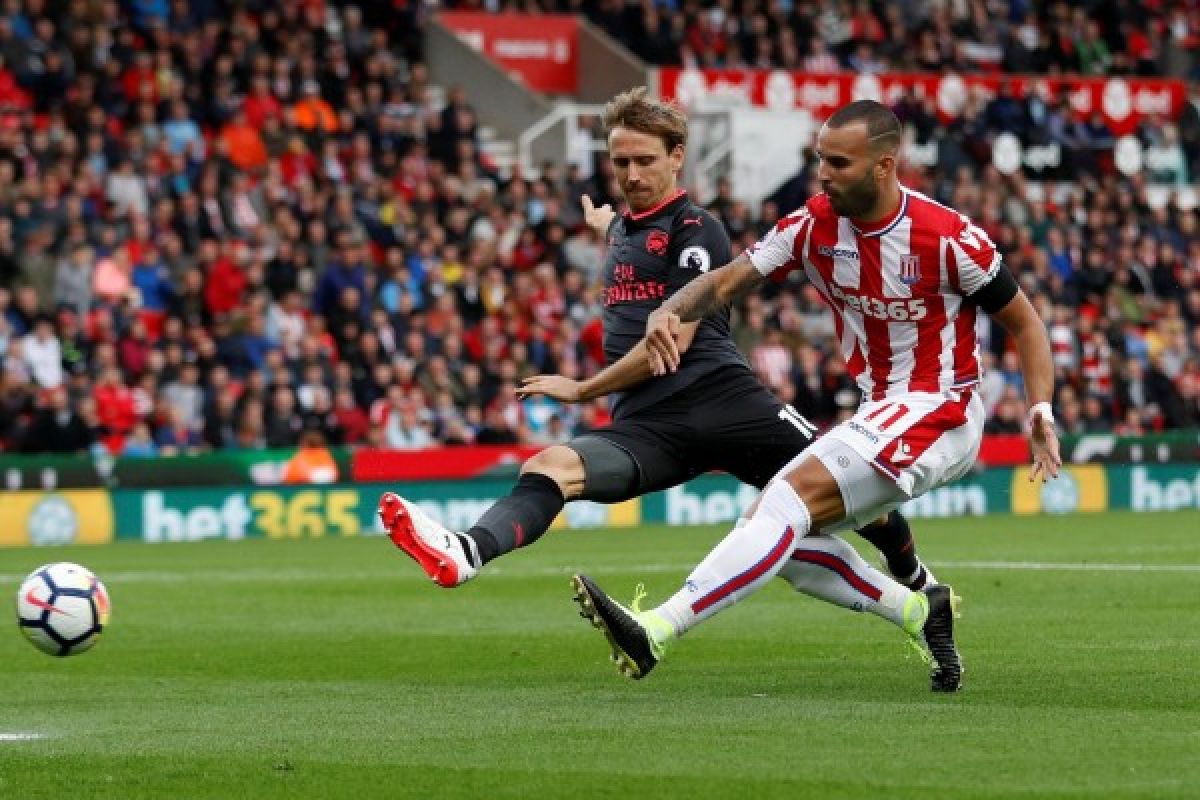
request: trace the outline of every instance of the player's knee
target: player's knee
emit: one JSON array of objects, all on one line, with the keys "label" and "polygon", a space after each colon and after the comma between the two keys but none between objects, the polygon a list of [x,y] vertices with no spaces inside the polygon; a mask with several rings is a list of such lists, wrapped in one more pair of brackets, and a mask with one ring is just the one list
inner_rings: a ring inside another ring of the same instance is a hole
[{"label": "player's knee", "polygon": [[[770,483],[763,492],[751,520],[768,520],[775,526],[785,526],[792,529],[793,533],[799,537],[806,536],[812,528],[812,517],[808,506],[787,481],[779,480]],[[777,533],[778,527],[772,529]]]},{"label": "player's knee", "polygon": [[601,437],[595,436],[581,436],[571,441],[568,446],[577,454],[583,466],[583,485],[579,495],[580,499],[609,503],[626,500],[639,494],[640,467],[632,455],[624,449]]},{"label": "player's knee", "polygon": [[521,467],[520,474],[535,473],[542,474],[556,482],[565,497],[570,498],[577,494],[584,482],[584,465],[578,454],[569,447],[562,445],[555,445],[543,450],[526,461]]},{"label": "player's knee", "polygon": [[783,477],[812,514],[814,528],[818,529],[823,526],[839,521],[845,514],[845,506],[839,484],[832,474],[818,458],[811,456]]},{"label": "player's knee", "polygon": [[798,495],[808,503],[818,503],[832,495],[840,495],[840,489],[836,481],[818,460],[814,458],[803,463],[797,470],[786,476],[787,481]]}]

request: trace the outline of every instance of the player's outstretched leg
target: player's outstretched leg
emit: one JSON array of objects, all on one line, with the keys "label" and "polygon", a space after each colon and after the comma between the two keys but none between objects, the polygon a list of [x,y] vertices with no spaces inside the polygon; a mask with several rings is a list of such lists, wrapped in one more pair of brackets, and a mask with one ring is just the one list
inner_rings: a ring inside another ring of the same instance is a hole
[{"label": "player's outstretched leg", "polygon": [[639,604],[645,593],[639,585],[631,610],[613,600],[588,577],[582,574],[573,576],[571,581],[576,601],[580,607],[580,616],[589,621],[606,636],[611,648],[611,657],[621,674],[636,680],[645,677],[655,666],[664,654],[662,642],[670,637],[669,623],[657,616],[640,611]]},{"label": "player's outstretched leg", "polygon": [[952,635],[957,598],[947,586],[930,586],[921,591],[913,591],[869,566],[848,543],[836,536],[811,535],[800,540],[788,563],[778,574],[798,591],[851,610],[875,614],[901,628],[932,665],[931,684],[933,691],[955,691],[960,687],[962,668]]},{"label": "player's outstretched leg", "polygon": [[483,566],[498,557],[536,541],[547,531],[567,500],[554,475],[561,477],[564,483],[583,485],[584,469],[579,456],[566,446],[554,446],[536,455],[523,466],[523,471],[508,495],[495,502],[468,531],[459,533],[448,530],[421,512],[415,504],[392,493],[385,493],[380,501],[378,513],[394,544],[413,558],[435,582],[444,587],[454,587],[476,577]]},{"label": "player's outstretched leg", "polygon": [[480,560],[472,542],[464,536],[446,529],[428,516],[413,502],[406,500],[391,492],[386,492],[379,500],[378,513],[384,527],[393,543],[414,559],[436,584],[448,588],[455,587],[473,578],[478,572]]},{"label": "player's outstretched leg", "polygon": [[929,610],[922,632],[925,641],[933,660],[931,675],[931,689],[935,692],[955,692],[961,688],[963,667],[954,639],[955,596],[950,586],[934,585],[922,590],[928,600]]},{"label": "player's outstretched leg", "polygon": [[659,607],[642,612],[637,606],[643,594],[640,590],[632,611],[612,600],[593,582],[580,575],[573,582],[583,615],[604,632],[613,648],[614,659],[622,673],[634,678],[644,677],[659,661],[667,644],[693,627],[766,585],[787,562],[796,541],[808,532],[812,520],[806,506],[787,482],[781,480],[773,483],[765,490],[754,514],[745,524],[735,527],[689,575],[683,587]]},{"label": "player's outstretched leg", "polygon": [[842,537],[831,535],[810,535],[799,540],[787,564],[780,570],[779,575],[797,591],[850,610],[874,614],[901,628],[909,638],[920,638],[928,609],[927,598],[918,591],[913,591],[871,566]]}]

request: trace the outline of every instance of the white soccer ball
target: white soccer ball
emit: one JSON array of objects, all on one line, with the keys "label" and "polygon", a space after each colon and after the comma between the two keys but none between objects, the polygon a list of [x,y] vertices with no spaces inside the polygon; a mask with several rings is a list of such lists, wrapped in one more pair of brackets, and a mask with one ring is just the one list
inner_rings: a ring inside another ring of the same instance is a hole
[{"label": "white soccer ball", "polygon": [[90,570],[77,564],[60,562],[45,565],[35,570],[23,581],[17,595],[17,609],[18,623],[23,633],[36,648],[50,655],[63,656],[78,654],[92,647],[108,623],[111,606],[106,588]]}]

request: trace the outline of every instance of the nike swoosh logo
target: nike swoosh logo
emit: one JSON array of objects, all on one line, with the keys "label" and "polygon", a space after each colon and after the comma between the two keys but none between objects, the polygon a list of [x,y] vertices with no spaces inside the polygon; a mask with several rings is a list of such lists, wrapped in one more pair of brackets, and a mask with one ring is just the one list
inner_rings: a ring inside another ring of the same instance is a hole
[{"label": "nike swoosh logo", "polygon": [[55,613],[71,616],[70,614],[39,598],[35,594],[33,589],[30,589],[24,598],[26,602],[37,608]]}]

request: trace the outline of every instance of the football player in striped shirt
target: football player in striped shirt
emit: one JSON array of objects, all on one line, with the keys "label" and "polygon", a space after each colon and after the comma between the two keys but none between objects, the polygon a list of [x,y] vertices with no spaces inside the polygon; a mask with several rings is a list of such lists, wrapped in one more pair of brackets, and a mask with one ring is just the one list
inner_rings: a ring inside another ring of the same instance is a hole
[{"label": "football player in striped shirt", "polygon": [[[1033,478],[1055,478],[1061,463],[1051,410],[1053,363],[1045,327],[984,231],[961,214],[899,184],[896,167],[902,129],[893,111],[878,102],[861,100],[840,108],[824,124],[817,139],[818,177],[823,190],[731,262],[688,283],[647,320],[647,346],[654,373],[671,375],[680,361],[676,339],[682,323],[702,318],[763,283],[802,269],[833,311],[841,353],[865,397],[855,416],[827,432],[785,466],[765,488],[747,522],[736,527],[691,573],[682,588],[662,605],[644,612],[617,604],[586,576],[575,577],[576,596],[586,615],[605,632],[623,673],[640,678],[656,665],[668,643],[758,589],[788,564],[810,535],[835,533],[883,516],[910,499],[963,476],[976,461],[986,415],[976,387],[981,378],[975,324],[981,309],[1012,335],[1026,386]],[[916,640],[923,639],[933,660],[932,690],[955,691],[961,686],[962,665],[953,637],[953,592],[940,584],[919,592],[890,586],[887,601],[909,609],[904,626]]]}]

